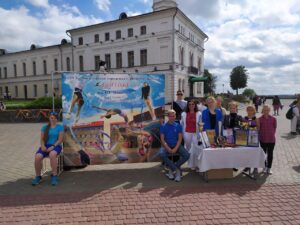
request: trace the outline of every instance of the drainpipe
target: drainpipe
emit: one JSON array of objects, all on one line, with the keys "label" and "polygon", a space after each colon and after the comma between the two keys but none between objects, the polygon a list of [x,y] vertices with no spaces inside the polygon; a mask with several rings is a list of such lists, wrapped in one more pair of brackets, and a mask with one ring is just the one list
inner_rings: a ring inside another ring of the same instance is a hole
[{"label": "drainpipe", "polygon": [[74,50],[73,39],[70,33],[68,32],[70,31],[66,31],[66,34],[71,38],[72,52],[72,71],[74,71]]}]

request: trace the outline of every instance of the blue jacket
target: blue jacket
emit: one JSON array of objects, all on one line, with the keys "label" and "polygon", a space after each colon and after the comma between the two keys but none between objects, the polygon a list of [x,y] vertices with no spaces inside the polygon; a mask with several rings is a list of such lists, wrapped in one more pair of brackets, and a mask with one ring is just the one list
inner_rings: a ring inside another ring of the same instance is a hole
[{"label": "blue jacket", "polygon": [[215,128],[212,128],[210,124],[209,109],[205,109],[202,113],[202,121],[204,124],[204,130],[215,129],[216,135],[220,134],[219,133],[218,125],[219,121],[222,122],[222,114],[221,110],[217,109],[215,109],[216,117],[216,124]]}]

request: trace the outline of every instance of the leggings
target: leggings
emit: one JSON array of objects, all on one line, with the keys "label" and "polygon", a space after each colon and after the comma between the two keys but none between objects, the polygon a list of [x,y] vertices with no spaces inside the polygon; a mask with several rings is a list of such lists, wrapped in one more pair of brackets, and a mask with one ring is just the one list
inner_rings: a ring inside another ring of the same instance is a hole
[{"label": "leggings", "polygon": [[267,162],[266,160],[265,165],[267,168],[271,168],[272,166],[273,156],[273,152],[275,145],[275,143],[264,143],[260,142],[260,144],[264,151],[267,155]]}]

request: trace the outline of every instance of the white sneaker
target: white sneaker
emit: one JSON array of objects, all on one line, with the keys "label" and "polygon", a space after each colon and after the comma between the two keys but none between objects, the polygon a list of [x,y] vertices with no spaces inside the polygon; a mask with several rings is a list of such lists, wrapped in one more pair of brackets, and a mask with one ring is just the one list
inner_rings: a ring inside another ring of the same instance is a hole
[{"label": "white sneaker", "polygon": [[66,112],[64,116],[66,120],[67,118],[69,120],[71,117],[71,113],[69,111],[67,114]]},{"label": "white sneaker", "polygon": [[170,168],[169,171],[166,175],[170,180],[173,180],[175,177],[173,172]]},{"label": "white sneaker", "polygon": [[268,168],[266,167],[263,169],[263,173],[267,174],[268,172]]},{"label": "white sneaker", "polygon": [[176,182],[180,182],[181,180],[181,172],[182,171],[178,170],[176,172],[175,180]]},{"label": "white sneaker", "polygon": [[270,168],[267,169],[267,174],[272,175],[274,173],[270,170],[272,169]]}]

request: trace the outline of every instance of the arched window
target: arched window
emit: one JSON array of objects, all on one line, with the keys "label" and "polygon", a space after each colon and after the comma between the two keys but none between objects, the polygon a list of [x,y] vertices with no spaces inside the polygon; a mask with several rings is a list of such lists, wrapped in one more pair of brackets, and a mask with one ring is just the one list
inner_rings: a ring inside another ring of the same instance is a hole
[{"label": "arched window", "polygon": [[185,79],[182,80],[182,85],[181,89],[184,94],[185,90]]}]

